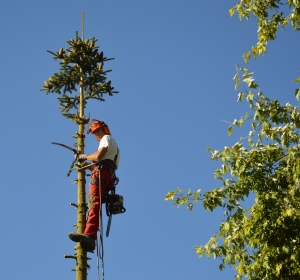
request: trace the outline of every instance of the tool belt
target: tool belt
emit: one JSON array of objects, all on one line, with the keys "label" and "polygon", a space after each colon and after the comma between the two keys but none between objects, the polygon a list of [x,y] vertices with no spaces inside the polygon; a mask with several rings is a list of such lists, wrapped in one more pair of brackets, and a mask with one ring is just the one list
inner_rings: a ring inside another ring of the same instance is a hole
[{"label": "tool belt", "polygon": [[[116,167],[116,163],[112,160],[108,159],[105,159],[98,162],[97,161],[96,169],[98,165],[98,168],[101,169],[103,168],[110,172],[110,178],[107,178],[108,181],[105,182],[114,189],[112,190],[115,191],[115,188],[119,181],[119,179],[116,175],[115,173]],[[112,179],[112,183],[111,181]]]}]

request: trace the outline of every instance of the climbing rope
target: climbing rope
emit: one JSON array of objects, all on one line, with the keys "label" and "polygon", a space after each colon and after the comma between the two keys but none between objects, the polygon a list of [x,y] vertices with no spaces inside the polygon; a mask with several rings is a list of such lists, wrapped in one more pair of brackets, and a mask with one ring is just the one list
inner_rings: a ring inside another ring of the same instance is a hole
[{"label": "climbing rope", "polygon": [[97,236],[97,263],[98,279],[99,280],[101,279],[100,276],[100,266],[99,261],[101,258],[102,262],[102,278],[104,280],[104,253],[103,242],[103,238],[101,237],[101,233],[99,232]]},{"label": "climbing rope", "polygon": [[99,183],[99,200],[100,204],[99,211],[99,227],[97,235],[97,264],[98,276],[98,280],[100,280],[100,268],[99,261],[101,258],[102,262],[102,280],[104,280],[104,252],[103,235],[103,231],[102,212],[102,205],[101,180],[101,175],[100,168],[98,165]]}]

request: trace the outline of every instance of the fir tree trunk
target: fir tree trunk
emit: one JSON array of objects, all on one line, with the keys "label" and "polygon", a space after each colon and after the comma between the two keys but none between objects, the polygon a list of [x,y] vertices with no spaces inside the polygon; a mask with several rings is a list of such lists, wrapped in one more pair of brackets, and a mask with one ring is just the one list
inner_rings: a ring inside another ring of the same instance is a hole
[{"label": "fir tree trunk", "polygon": [[[77,220],[77,232],[81,234],[83,233],[86,225],[86,202],[85,179],[85,172],[86,171],[82,170],[78,172],[78,197]],[[77,243],[76,254],[77,261],[76,272],[76,280],[87,280],[87,266],[88,268],[87,259],[87,252],[81,247],[81,243]],[[84,153],[84,100],[83,87],[81,83],[80,88],[80,104],[79,119],[80,121],[78,131],[78,150],[80,153]],[[81,71],[82,73],[82,68]]]}]

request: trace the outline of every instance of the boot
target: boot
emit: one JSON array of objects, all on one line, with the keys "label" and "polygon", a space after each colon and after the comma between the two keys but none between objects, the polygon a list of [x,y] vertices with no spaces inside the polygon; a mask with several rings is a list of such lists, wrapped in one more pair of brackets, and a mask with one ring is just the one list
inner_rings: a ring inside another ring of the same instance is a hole
[{"label": "boot", "polygon": [[69,237],[72,241],[77,242],[81,242],[82,247],[89,252],[93,252],[95,248],[95,238],[89,235],[76,233],[74,232],[70,232],[69,235]]}]

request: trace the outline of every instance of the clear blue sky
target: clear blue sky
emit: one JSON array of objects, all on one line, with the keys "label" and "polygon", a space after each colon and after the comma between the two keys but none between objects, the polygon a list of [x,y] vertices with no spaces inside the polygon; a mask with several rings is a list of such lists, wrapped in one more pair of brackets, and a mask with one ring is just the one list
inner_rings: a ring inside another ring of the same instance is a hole
[{"label": "clear blue sky", "polygon": [[[236,1],[157,1],[118,0],[102,1],[55,0],[51,1],[11,1],[0,2],[1,43],[0,48],[1,70],[1,108],[0,112],[1,136],[0,154],[1,158],[1,225],[0,278],[9,280],[42,279],[75,279],[74,260],[65,260],[62,255],[74,253],[74,243],[67,238],[76,220],[76,211],[68,204],[76,201],[76,187],[70,181],[77,176],[65,177],[74,155],[63,149],[49,144],[54,141],[71,145],[75,140],[71,137],[77,129],[75,125],[61,116],[55,94],[47,96],[39,90],[45,80],[58,70],[58,64],[46,50],[56,51],[67,46],[66,40],[74,38],[76,30],[81,30],[81,11],[85,11],[85,37],[97,36],[102,51],[109,57],[115,57],[114,61],[107,63],[105,67],[114,71],[108,75],[119,94],[102,102],[91,102],[86,109],[93,117],[107,122],[121,149],[118,192],[124,196],[127,211],[124,215],[114,216],[110,237],[105,239],[105,279],[140,280],[164,280],[233,279],[234,271],[227,267],[222,273],[218,270],[219,260],[199,259],[192,246],[203,244],[216,232],[223,217],[222,210],[212,213],[204,210],[201,204],[197,205],[193,213],[172,206],[171,202],[164,202],[165,193],[176,188],[209,190],[221,185],[212,178],[215,166],[204,149],[209,146],[216,150],[235,143],[241,134],[236,129],[231,137],[227,138],[227,125],[220,120],[232,120],[243,115],[246,107],[237,103],[232,78],[235,72],[234,63],[244,65],[240,55],[256,43],[257,31],[255,20],[240,23],[237,17],[230,18],[228,11]],[[293,79],[299,76],[299,34],[289,29],[279,32],[277,40],[268,44],[268,54],[249,65],[266,96],[295,104]],[[86,153],[93,153],[98,143],[89,135],[86,142]],[[95,255],[91,255],[89,279],[97,279]]]}]

